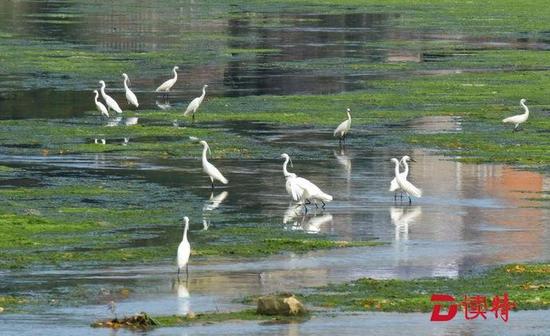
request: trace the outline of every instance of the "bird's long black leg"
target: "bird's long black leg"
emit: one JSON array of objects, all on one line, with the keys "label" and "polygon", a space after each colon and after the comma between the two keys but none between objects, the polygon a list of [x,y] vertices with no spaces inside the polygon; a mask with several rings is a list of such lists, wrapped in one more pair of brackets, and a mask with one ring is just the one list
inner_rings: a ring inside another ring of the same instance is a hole
[{"label": "bird's long black leg", "polygon": [[188,268],[189,263],[187,263],[186,266],[186,282],[188,285],[189,277],[189,266]]},{"label": "bird's long black leg", "polygon": [[311,204],[311,201],[308,199],[306,199],[306,203],[303,203],[307,205]]},{"label": "bird's long black leg", "polygon": [[215,189],[213,181],[211,183],[211,189],[214,190]]},{"label": "bird's long black leg", "polygon": [[409,201],[409,205],[411,205],[412,201],[410,195],[408,197]]},{"label": "bird's long black leg", "polygon": [[324,209],[326,205],[324,201],[321,200],[322,204],[323,204],[322,207]]}]

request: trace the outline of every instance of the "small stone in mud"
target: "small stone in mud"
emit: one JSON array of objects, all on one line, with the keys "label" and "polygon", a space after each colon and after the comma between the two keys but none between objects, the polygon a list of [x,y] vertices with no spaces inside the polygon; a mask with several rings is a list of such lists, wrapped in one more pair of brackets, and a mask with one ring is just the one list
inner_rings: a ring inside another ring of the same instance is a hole
[{"label": "small stone in mud", "polygon": [[257,314],[266,315],[296,316],[306,315],[307,311],[303,304],[292,294],[288,293],[283,293],[285,294],[269,295],[263,296],[258,298],[257,309]]}]

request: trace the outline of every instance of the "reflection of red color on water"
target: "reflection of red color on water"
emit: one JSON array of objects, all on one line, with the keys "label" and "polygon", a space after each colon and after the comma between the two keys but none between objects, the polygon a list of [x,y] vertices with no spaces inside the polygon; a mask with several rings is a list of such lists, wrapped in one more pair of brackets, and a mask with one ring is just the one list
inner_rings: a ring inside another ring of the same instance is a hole
[{"label": "reflection of red color on water", "polygon": [[527,198],[541,197],[539,193],[544,190],[544,179],[543,175],[533,172],[517,170],[507,166],[502,166],[499,173],[495,174],[494,178],[487,179],[485,187],[487,191],[507,204],[515,207],[514,211],[494,211],[485,219],[490,223],[509,229],[518,231],[492,232],[484,232],[484,236],[496,245],[503,245],[510,241],[529,248],[516,249],[513,255],[506,253],[507,249],[503,249],[503,253],[499,255],[499,260],[503,262],[520,259],[536,259],[543,253],[544,243],[544,210],[539,208],[531,207],[535,204]]},{"label": "reflection of red color on water", "polygon": [[431,302],[445,302],[449,303],[448,307],[448,311],[445,315],[441,313],[442,308],[442,304],[435,304],[433,308],[430,321],[443,322],[452,320],[456,316],[459,305],[463,307],[464,316],[466,320],[472,320],[482,316],[483,320],[487,319],[486,313],[490,312],[494,313],[495,319],[501,318],[504,322],[508,322],[510,310],[516,307],[515,303],[509,300],[508,294],[504,293],[502,297],[495,295],[491,301],[491,306],[489,310],[486,296],[480,295],[471,296],[465,295],[463,301],[457,304],[455,299],[453,296],[446,294],[432,294],[431,298]]}]

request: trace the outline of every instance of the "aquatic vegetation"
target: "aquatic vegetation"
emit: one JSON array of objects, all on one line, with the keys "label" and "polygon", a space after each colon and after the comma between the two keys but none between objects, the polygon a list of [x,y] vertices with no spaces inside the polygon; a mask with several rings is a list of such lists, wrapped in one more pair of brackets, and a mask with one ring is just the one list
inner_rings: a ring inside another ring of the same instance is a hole
[{"label": "aquatic vegetation", "polygon": [[338,308],[346,310],[363,311],[430,312],[434,306],[430,299],[433,293],[442,293],[452,295],[459,301],[466,295],[483,295],[491,297],[508,293],[511,301],[515,302],[517,310],[550,309],[550,264],[513,264],[496,268],[480,274],[475,274],[453,278],[428,278],[409,280],[381,280],[366,278],[343,284],[331,285],[315,289],[313,293],[303,295],[305,302],[325,307]]}]

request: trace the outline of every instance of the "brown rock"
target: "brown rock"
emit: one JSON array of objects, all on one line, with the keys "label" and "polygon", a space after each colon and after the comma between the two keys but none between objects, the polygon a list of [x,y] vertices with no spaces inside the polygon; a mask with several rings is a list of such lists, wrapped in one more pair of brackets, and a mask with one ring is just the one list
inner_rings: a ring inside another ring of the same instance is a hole
[{"label": "brown rock", "polygon": [[286,294],[270,295],[263,296],[258,299],[257,310],[257,314],[268,315],[297,316],[305,315],[308,312],[304,306],[293,294],[285,293]]}]

